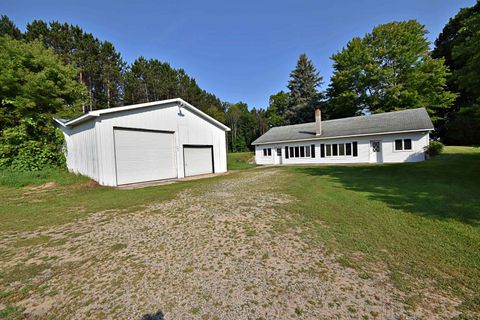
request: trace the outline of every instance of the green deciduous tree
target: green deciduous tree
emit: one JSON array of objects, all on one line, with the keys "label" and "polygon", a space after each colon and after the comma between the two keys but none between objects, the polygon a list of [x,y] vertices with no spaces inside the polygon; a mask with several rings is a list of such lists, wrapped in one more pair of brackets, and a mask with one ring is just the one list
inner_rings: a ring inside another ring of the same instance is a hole
[{"label": "green deciduous tree", "polygon": [[269,123],[270,119],[265,110],[261,108],[253,108],[250,112],[252,115],[254,119],[254,126],[253,131],[250,138],[250,143],[257,138],[267,132],[270,127]]},{"label": "green deciduous tree", "polygon": [[18,125],[20,120],[26,117],[34,118],[38,114],[73,114],[78,111],[85,89],[76,79],[79,71],[70,65],[66,65],[50,50],[44,48],[41,43],[36,41],[27,43],[6,37],[0,37],[0,96],[2,97],[0,113],[0,127],[6,128]]},{"label": "green deciduous tree", "polygon": [[286,121],[285,116],[286,118],[285,112],[286,114],[288,99],[288,94],[283,91],[281,91],[269,97],[269,105],[267,108],[265,116],[267,117],[268,121],[268,127],[272,127],[284,125]]},{"label": "green deciduous tree", "polygon": [[59,147],[63,141],[55,131],[52,119],[53,115],[68,117],[79,114],[81,105],[86,93],[85,87],[77,81],[78,70],[70,65],[65,65],[51,50],[47,49],[38,41],[27,43],[4,36],[0,38],[0,113],[0,166],[13,166],[18,169],[27,170],[37,169],[44,165],[53,164],[59,164],[62,158]]},{"label": "green deciduous tree", "polygon": [[247,110],[247,106],[245,103],[240,102],[236,104],[227,104],[225,118],[226,116],[226,123],[231,129],[229,142],[231,151],[244,151],[247,145],[242,131],[241,130],[241,125],[243,113]]},{"label": "green deciduous tree", "polygon": [[287,105],[285,113],[286,122],[289,124],[293,124],[306,122],[314,120],[314,109],[320,102],[322,97],[317,88],[322,84],[322,78],[317,71],[311,60],[304,53],[300,55],[295,68],[290,74],[290,79],[287,87],[289,89]]},{"label": "green deciduous tree", "polygon": [[422,107],[426,108],[434,122],[441,120],[444,110],[450,107],[455,99],[456,95],[446,89],[446,78],[448,74],[448,70],[443,63],[443,59],[435,59],[430,56],[429,49],[429,44],[425,36],[427,32],[424,27],[415,20],[401,22],[393,22],[377,26],[362,38],[354,38],[339,52],[332,56],[334,70],[327,93],[328,101],[326,110],[328,118],[332,118],[357,115],[365,112],[376,113]]},{"label": "green deciduous tree", "polygon": [[461,9],[456,16],[451,19],[444,28],[435,42],[435,47],[432,53],[433,57],[445,59],[445,63],[453,73],[448,79],[448,86],[450,90],[460,93],[454,107],[446,111],[446,121],[444,126],[442,126],[442,137],[447,143],[462,144],[480,144],[480,2],[477,2],[475,6]]},{"label": "green deciduous tree", "polygon": [[465,39],[453,47],[452,54],[454,61],[455,67],[453,70],[453,77],[459,88],[467,94],[468,94],[473,103],[480,103],[480,19],[480,4],[478,5],[478,13],[466,19],[459,33],[459,35]]},{"label": "green deciduous tree", "polygon": [[257,137],[266,132],[268,128],[267,121],[264,110],[254,108],[249,111],[247,103],[239,102],[234,104],[228,103],[224,103],[226,123],[231,129],[231,131],[228,135],[228,150],[232,152],[240,152],[249,150],[251,148],[251,144]]}]

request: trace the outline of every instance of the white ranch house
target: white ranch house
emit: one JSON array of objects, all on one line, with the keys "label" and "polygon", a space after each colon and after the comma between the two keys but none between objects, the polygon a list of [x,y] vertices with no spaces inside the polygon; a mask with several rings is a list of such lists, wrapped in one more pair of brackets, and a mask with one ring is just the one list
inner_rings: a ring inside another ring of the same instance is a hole
[{"label": "white ranch house", "polygon": [[413,162],[425,160],[425,153],[424,149],[429,143],[429,134],[434,128],[427,111],[423,108],[414,109],[347,118],[325,121],[321,121],[321,113],[318,108],[315,112],[315,122],[277,127],[272,128],[252,143],[255,147],[255,155],[256,163],[264,165],[271,164],[361,163],[382,163]]},{"label": "white ranch house", "polygon": [[55,119],[57,125],[63,132],[65,137],[67,166],[71,171],[87,176],[97,181],[102,185],[113,186],[168,179],[174,179],[206,174],[227,172],[226,145],[226,131],[231,130],[218,121],[181,99],[172,99],[160,101],[93,111],[71,120]]}]

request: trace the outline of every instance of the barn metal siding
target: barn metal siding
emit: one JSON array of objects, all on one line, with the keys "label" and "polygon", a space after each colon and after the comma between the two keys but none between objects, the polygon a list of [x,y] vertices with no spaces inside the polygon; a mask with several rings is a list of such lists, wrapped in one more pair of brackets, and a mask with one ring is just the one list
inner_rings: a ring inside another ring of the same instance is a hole
[{"label": "barn metal siding", "polygon": [[[256,145],[255,148],[255,155],[256,163],[261,165],[274,164],[304,164],[313,164],[324,163],[328,164],[341,163],[370,163],[370,141],[381,141],[383,161],[385,163],[410,162],[421,161],[425,159],[424,147],[429,145],[429,132],[415,132],[413,133],[405,133],[382,135],[354,137],[338,139],[308,140],[302,142]],[[358,157],[348,156],[328,157],[320,158],[321,144],[344,143],[352,142],[356,141],[358,145]],[[315,158],[285,158],[285,146],[309,146],[315,144]],[[412,150],[404,151],[394,151],[394,139],[412,139]],[[263,148],[272,148],[271,156],[263,156]],[[281,162],[276,153],[277,148],[282,148],[282,157]]]},{"label": "barn metal siding", "polygon": [[[225,132],[221,129],[211,123],[200,118],[191,111],[187,109],[182,109],[182,114],[184,115],[179,117],[179,138],[180,146],[187,145],[213,145],[213,149],[214,167],[215,173],[227,172],[227,162]],[[180,163],[183,163],[183,152],[180,152]],[[184,175],[183,164],[181,170],[183,178]]]},{"label": "barn metal siding", "polygon": [[72,128],[68,128],[63,130],[67,148],[66,155],[67,168],[71,171],[77,174],[81,174],[96,180],[98,180],[99,175],[96,130],[95,131],[96,121],[91,121]]}]

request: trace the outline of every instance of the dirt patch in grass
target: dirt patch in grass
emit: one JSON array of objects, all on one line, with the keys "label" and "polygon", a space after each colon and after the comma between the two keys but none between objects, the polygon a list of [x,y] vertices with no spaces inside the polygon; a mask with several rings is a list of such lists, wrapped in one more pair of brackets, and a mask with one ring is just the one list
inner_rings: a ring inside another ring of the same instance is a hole
[{"label": "dirt patch in grass", "polygon": [[54,188],[55,188],[59,185],[55,182],[47,182],[43,184],[38,186],[28,188],[30,189],[28,190],[35,191],[39,191],[46,190]]},{"label": "dirt patch in grass", "polygon": [[46,182],[46,183],[36,186],[28,186],[23,188],[24,192],[23,193],[23,197],[30,196],[42,196],[43,193],[50,192],[57,188],[58,188],[58,184],[54,182]]},{"label": "dirt patch in grass", "polygon": [[[367,273],[340,263],[338,254],[326,251],[323,246],[305,237],[301,228],[275,228],[286,217],[281,207],[296,200],[276,191],[274,182],[280,170],[270,169],[235,174],[213,183],[180,192],[173,200],[155,203],[134,212],[118,214],[113,210],[96,213],[76,222],[35,232],[22,232],[6,234],[0,238],[0,252],[4,252],[9,259],[2,259],[2,273],[0,279],[1,305],[21,308],[27,317],[47,318],[52,315],[59,318],[136,318],[162,310],[166,319],[202,318],[206,319],[285,318],[319,319],[340,318],[374,318],[427,317],[448,318],[456,315],[453,308],[454,302],[447,299],[434,301],[430,309],[418,306],[413,310],[407,303],[407,297],[392,285],[386,267],[379,265]],[[15,246],[19,239],[48,239],[48,243],[40,241]],[[19,268],[27,270],[15,276],[11,275]]]},{"label": "dirt patch in grass", "polygon": [[89,180],[85,182],[74,186],[77,188],[80,189],[89,189],[101,187],[96,181],[92,180]]}]

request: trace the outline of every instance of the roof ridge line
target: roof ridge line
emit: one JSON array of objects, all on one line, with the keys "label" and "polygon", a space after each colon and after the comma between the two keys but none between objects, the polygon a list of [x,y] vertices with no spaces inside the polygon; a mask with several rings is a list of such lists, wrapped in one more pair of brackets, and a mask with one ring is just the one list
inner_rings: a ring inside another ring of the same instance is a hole
[{"label": "roof ridge line", "polygon": [[[331,122],[335,121],[351,119],[367,117],[384,115],[388,114],[404,112],[410,112],[414,110],[425,109],[426,111],[425,107],[420,107],[416,108],[408,109],[393,111],[377,113],[366,115],[362,115],[347,117],[335,119],[322,120],[321,122]],[[305,123],[286,125],[280,126],[276,126],[269,129],[279,128],[282,128],[295,126],[311,124],[313,124],[316,122],[303,122]]]}]

